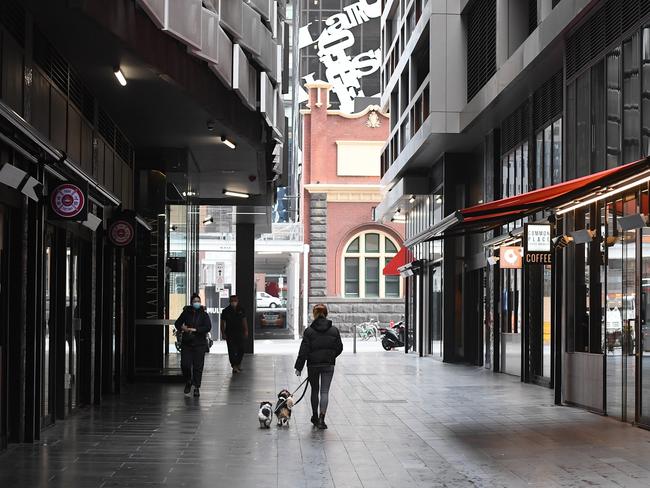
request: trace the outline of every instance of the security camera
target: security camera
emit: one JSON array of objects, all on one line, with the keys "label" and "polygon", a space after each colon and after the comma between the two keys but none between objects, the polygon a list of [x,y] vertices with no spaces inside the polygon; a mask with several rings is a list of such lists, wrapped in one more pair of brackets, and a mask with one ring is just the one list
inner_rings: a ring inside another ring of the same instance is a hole
[{"label": "security camera", "polygon": [[208,131],[214,131],[216,127],[216,121],[212,119],[208,119],[206,123],[206,128],[207,126]]}]

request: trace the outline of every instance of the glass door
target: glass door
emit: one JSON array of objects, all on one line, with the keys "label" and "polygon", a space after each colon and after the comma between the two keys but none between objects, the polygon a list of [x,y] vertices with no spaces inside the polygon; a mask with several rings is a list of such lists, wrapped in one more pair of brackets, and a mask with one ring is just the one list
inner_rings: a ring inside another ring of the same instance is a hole
[{"label": "glass door", "polygon": [[43,275],[44,297],[44,312],[42,342],[41,400],[41,426],[45,427],[54,422],[54,398],[55,384],[52,380],[54,369],[55,350],[54,331],[53,295],[52,291],[53,287],[53,279],[52,281],[54,260],[53,261],[54,247],[53,229],[48,228],[45,237],[45,250]]},{"label": "glass door", "polygon": [[[650,227],[643,227],[641,230],[641,272],[640,295],[639,303],[640,305],[640,337],[641,341],[640,346],[640,399],[639,403],[640,409],[639,415],[641,423],[647,426],[650,426]],[[641,213],[647,216],[650,212],[650,199],[647,189],[641,193],[641,202],[642,208]]]},{"label": "glass door", "polygon": [[78,247],[73,237],[68,235],[67,239],[66,254],[66,279],[65,302],[66,311],[65,330],[65,366],[64,391],[65,411],[68,412],[77,407],[77,381],[78,363],[79,359],[78,350],[79,343],[80,321],[78,295]]},{"label": "glass door", "polygon": [[607,205],[607,222],[608,232],[606,240],[607,250],[607,280],[605,323],[606,393],[606,410],[608,414],[624,421],[634,422],[635,418],[636,351],[638,339],[636,310],[637,310],[636,266],[637,230],[620,231],[617,224],[618,217],[637,214],[637,199],[633,194]]},{"label": "glass door", "polygon": [[435,267],[429,268],[430,272],[430,315],[429,319],[430,325],[431,355],[436,358],[442,358],[442,305],[443,301],[442,296],[442,270],[440,265],[436,265]]}]

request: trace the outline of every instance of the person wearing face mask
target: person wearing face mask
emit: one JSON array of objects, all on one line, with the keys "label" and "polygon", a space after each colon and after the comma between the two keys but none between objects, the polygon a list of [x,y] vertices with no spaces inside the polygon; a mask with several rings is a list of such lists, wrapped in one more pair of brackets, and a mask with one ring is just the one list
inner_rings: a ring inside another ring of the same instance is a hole
[{"label": "person wearing face mask", "polygon": [[229,358],[233,373],[237,373],[241,372],[241,363],[244,355],[245,347],[245,340],[248,336],[248,325],[244,311],[240,305],[237,295],[230,296],[230,305],[224,309],[221,315],[221,334],[227,343]]},{"label": "person wearing face mask", "polygon": [[211,328],[211,322],[208,314],[202,305],[200,296],[195,292],[191,297],[191,305],[185,307],[175,323],[177,331],[182,332],[181,347],[181,368],[186,382],[184,392],[186,396],[190,395],[193,385],[195,397],[199,397],[205,356],[208,349],[207,342],[207,335]]}]

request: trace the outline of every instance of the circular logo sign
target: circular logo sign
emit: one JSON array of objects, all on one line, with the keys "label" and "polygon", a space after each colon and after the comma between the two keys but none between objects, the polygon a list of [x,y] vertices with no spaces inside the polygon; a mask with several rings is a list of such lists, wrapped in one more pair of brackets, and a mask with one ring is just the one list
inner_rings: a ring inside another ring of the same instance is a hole
[{"label": "circular logo sign", "polygon": [[57,186],[52,193],[51,200],[52,209],[58,216],[65,218],[72,218],[80,214],[84,208],[85,202],[85,198],[81,189],[75,185],[68,183]]},{"label": "circular logo sign", "polygon": [[134,229],[132,225],[127,221],[119,220],[114,222],[111,226],[109,235],[111,240],[115,245],[120,246],[126,246],[130,244],[133,239],[134,235]]}]

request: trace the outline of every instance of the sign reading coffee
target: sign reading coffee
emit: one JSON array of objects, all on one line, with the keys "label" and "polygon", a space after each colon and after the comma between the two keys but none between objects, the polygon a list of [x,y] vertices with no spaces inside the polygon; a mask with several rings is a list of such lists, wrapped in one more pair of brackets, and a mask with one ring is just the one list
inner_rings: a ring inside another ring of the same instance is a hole
[{"label": "sign reading coffee", "polygon": [[527,264],[552,264],[551,224],[525,224],[524,231],[524,262]]}]

